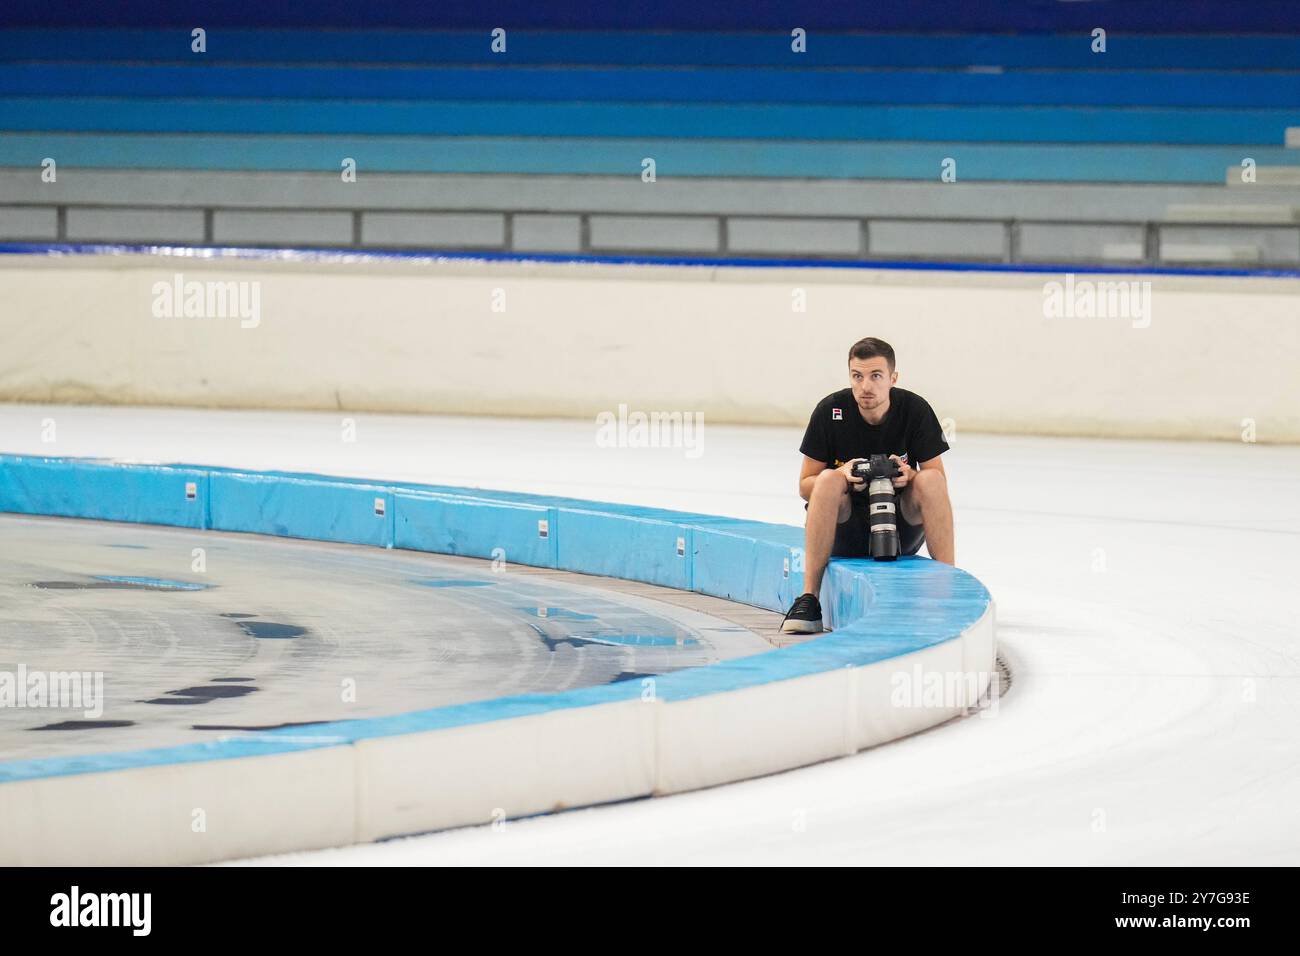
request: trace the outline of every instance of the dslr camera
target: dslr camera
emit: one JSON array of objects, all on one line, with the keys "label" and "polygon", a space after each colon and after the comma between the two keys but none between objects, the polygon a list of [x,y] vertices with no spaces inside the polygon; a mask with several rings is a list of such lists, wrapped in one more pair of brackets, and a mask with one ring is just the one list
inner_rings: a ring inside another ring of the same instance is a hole
[{"label": "dslr camera", "polygon": [[853,464],[852,474],[866,482],[866,493],[868,498],[869,550],[870,556],[876,561],[891,561],[897,559],[900,549],[897,521],[897,501],[892,479],[902,475],[897,462],[883,454],[876,454]]}]

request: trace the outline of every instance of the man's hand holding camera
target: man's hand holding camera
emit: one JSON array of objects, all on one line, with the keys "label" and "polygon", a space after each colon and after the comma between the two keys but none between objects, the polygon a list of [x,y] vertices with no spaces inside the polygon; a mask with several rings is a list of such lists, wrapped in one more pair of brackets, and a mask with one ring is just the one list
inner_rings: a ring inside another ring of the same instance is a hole
[{"label": "man's hand holding camera", "polygon": [[[854,468],[860,462],[869,462],[870,458],[854,458],[841,465],[837,470],[845,476],[849,483],[849,490],[853,492],[861,492],[866,488],[867,484],[866,468]],[[891,478],[893,486],[899,492],[908,485],[917,472],[907,464],[906,459],[895,454],[891,454],[886,457],[896,463],[899,474]],[[876,474],[881,473],[881,467],[876,465]]]},{"label": "man's hand holding camera", "polygon": [[906,460],[897,455],[889,455],[888,457],[897,463],[901,475],[892,479],[894,488],[900,491],[905,488],[916,474],[916,470],[909,466]]},{"label": "man's hand holding camera", "polygon": [[852,492],[860,492],[866,488],[866,479],[854,473],[854,464],[868,460],[864,458],[853,458],[841,465],[837,470],[844,475],[849,483],[849,490]]}]

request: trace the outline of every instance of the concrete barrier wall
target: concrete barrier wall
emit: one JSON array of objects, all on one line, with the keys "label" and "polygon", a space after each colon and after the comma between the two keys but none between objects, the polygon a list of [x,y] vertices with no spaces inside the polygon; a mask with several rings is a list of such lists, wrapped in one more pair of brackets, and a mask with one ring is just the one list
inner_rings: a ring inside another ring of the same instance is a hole
[{"label": "concrete barrier wall", "polygon": [[[994,677],[994,608],[987,590],[967,572],[914,556],[890,564],[832,561],[821,591],[834,631],[803,644],[640,681],[494,699],[416,712],[261,732],[166,748],[0,762],[0,865],[170,865],[329,846],[722,784],[841,756],[936,725],[975,707]],[[781,610],[803,586],[793,559],[802,536],[798,528],[648,508],[499,492],[176,465],[162,466],[0,455],[0,512],[73,516],[280,535],[461,554],[487,554],[502,546],[514,561],[654,581]],[[952,694],[922,698],[932,678],[954,682]],[[190,825],[198,807],[211,825],[197,834]],[[894,696],[915,672],[914,699]]]},{"label": "concrete barrier wall", "polygon": [[[921,269],[629,264],[381,255],[165,250],[117,253],[0,255],[0,400],[329,409],[587,417],[618,409],[699,412],[710,422],[803,424],[816,400],[845,384],[846,348],[864,334],[885,337],[899,352],[899,385],[921,392],[958,431],[1239,440],[1246,429],[1260,442],[1300,442],[1300,276],[1108,274]],[[243,283],[248,315],[218,315],[220,302],[203,298],[199,316],[183,317],[191,283]],[[183,291],[172,318],[161,298],[177,287]]]}]

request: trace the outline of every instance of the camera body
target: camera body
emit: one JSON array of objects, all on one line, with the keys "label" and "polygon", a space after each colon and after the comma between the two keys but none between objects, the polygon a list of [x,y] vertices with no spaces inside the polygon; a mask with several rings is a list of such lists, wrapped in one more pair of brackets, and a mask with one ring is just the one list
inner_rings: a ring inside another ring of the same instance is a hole
[{"label": "camera body", "polygon": [[902,474],[895,460],[884,454],[875,454],[854,464],[852,472],[855,477],[862,478],[868,482],[879,479],[892,479]]},{"label": "camera body", "polygon": [[897,462],[886,454],[875,454],[853,465],[852,474],[865,480],[868,499],[869,542],[870,557],[878,561],[891,561],[899,558],[900,546],[897,524],[897,500],[892,480],[902,474]]}]

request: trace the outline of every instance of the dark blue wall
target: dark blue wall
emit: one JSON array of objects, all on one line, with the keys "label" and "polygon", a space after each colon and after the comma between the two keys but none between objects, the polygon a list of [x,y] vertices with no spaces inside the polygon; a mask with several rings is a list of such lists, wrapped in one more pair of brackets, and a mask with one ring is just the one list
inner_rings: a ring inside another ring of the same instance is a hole
[{"label": "dark blue wall", "polygon": [[1084,31],[1100,26],[1112,31],[1151,32],[1300,33],[1300,2],[1293,0],[1037,0],[909,0],[891,3],[809,0],[596,0],[550,3],[527,0],[304,0],[295,3],[253,0],[10,0],[0,7],[0,26],[231,26],[487,28],[628,29],[766,29],[787,31],[794,26],[823,30],[1043,32]]}]

